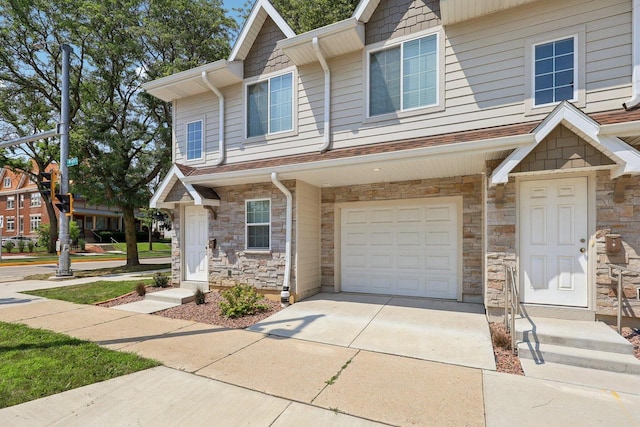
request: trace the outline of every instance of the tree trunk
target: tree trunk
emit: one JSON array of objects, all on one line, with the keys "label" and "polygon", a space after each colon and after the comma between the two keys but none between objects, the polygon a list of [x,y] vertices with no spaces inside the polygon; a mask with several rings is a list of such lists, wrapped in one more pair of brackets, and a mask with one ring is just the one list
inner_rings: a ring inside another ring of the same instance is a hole
[{"label": "tree trunk", "polygon": [[42,199],[45,204],[47,212],[49,219],[49,243],[47,249],[48,253],[52,254],[56,252],[56,243],[58,236],[58,222],[55,209],[52,201],[48,200],[48,198],[43,197]]},{"label": "tree trunk", "polygon": [[154,220],[151,220],[151,222],[148,227],[149,245],[149,249],[150,253],[153,249],[152,248],[152,221]]},{"label": "tree trunk", "polygon": [[128,206],[126,207],[121,207],[123,212],[124,228],[127,252],[127,266],[133,266],[140,265],[137,247],[137,242],[135,222],[134,209]]}]

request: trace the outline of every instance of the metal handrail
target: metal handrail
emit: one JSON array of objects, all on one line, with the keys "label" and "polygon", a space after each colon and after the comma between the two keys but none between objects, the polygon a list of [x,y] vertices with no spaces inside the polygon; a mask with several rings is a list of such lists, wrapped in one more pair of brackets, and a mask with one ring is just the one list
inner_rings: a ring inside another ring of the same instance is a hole
[{"label": "metal handrail", "polygon": [[90,230],[94,236],[98,239],[101,244],[102,242],[102,236],[95,232],[96,231]]},{"label": "metal handrail", "polygon": [[[617,296],[618,300],[617,317],[617,332],[621,335],[621,326],[622,304],[622,286],[623,276],[625,272],[632,273],[640,275],[640,271],[617,265],[609,263],[608,265],[609,271],[609,278],[613,279],[617,279]],[[614,271],[620,272],[615,276]]]},{"label": "metal handrail", "polygon": [[112,243],[118,244],[119,242],[115,239],[112,237],[110,237],[111,244]]},{"label": "metal handrail", "polygon": [[504,264],[505,272],[505,281],[504,292],[505,310],[504,323],[511,336],[511,346],[512,352],[515,352],[516,346],[516,339],[515,320],[516,316],[520,314],[519,311],[520,306],[519,293],[515,278],[515,267]]}]

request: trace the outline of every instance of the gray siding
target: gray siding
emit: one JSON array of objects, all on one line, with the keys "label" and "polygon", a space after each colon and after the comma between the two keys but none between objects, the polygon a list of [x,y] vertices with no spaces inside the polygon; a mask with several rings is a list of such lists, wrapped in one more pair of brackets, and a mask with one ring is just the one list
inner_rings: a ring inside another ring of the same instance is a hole
[{"label": "gray siding", "polygon": [[244,72],[245,78],[257,76],[268,73],[278,71],[289,66],[293,65],[287,56],[275,46],[278,41],[287,38],[284,34],[270,17],[267,17],[261,29],[244,62]]},{"label": "gray siding", "polygon": [[440,10],[439,0],[382,0],[379,4],[366,26],[365,30],[366,40],[366,44],[371,44],[414,33],[441,25]]}]

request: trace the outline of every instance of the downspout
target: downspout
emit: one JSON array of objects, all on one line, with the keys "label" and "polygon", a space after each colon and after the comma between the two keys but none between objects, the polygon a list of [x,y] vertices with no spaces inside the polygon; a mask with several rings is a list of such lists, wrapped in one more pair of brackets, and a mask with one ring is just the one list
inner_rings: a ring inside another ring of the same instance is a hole
[{"label": "downspout", "polygon": [[225,105],[225,101],[224,97],[220,91],[212,84],[208,78],[206,71],[202,71],[201,76],[203,81],[208,88],[218,97],[219,101],[219,154],[218,158],[215,163],[215,167],[223,164],[225,160],[225,145],[224,138],[225,130],[224,123]]},{"label": "downspout", "polygon": [[640,43],[638,39],[640,36],[638,27],[640,24],[640,0],[633,0],[632,5],[632,68],[632,97],[623,104],[624,110],[631,110],[637,108],[640,104]]},{"label": "downspout", "polygon": [[331,114],[330,110],[331,100],[330,85],[331,79],[331,75],[329,67],[320,49],[318,37],[313,37],[312,44],[319,62],[324,71],[324,92],[325,90],[324,99],[324,137],[323,144],[320,149],[321,154],[322,153],[326,152],[329,148],[331,142],[330,131],[331,127],[330,120]]},{"label": "downspout", "polygon": [[290,291],[291,250],[292,230],[292,193],[279,181],[277,173],[273,172],[271,176],[272,183],[286,196],[287,203],[286,208],[285,240],[286,241],[285,252],[285,270],[282,290],[281,293],[281,304],[283,307],[289,305]]}]

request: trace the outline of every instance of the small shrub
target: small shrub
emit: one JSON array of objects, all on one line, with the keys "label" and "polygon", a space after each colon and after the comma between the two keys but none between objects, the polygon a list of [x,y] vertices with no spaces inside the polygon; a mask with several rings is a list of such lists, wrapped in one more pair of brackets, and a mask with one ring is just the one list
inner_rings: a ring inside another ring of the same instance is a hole
[{"label": "small shrub", "polygon": [[144,283],[138,283],[138,285],[136,287],[136,291],[139,296],[145,296],[146,292],[146,287]]},{"label": "small shrub", "polygon": [[496,323],[494,323],[490,329],[492,341],[494,347],[506,349],[511,350],[511,338],[509,334],[504,326]]},{"label": "small shrub", "polygon": [[4,246],[6,250],[7,253],[11,253],[11,252],[15,245],[14,244],[12,241],[7,241]]},{"label": "small shrub", "polygon": [[237,318],[253,314],[268,309],[267,305],[258,303],[262,298],[252,286],[244,284],[239,284],[223,292],[222,295],[226,301],[221,301],[219,305],[222,313],[225,317],[232,318]]},{"label": "small shrub", "polygon": [[25,242],[23,240],[19,240],[17,245],[19,253],[23,253],[25,248]]},{"label": "small shrub", "polygon": [[154,283],[154,287],[161,287],[163,288],[168,287],[169,277],[160,273],[156,273],[153,277]]},{"label": "small shrub", "polygon": [[29,252],[32,253],[34,252],[35,244],[33,241],[29,241],[27,245],[28,249]]},{"label": "small shrub", "polygon": [[82,252],[84,252],[86,248],[86,241],[83,239],[79,239],[78,242],[79,247]]},{"label": "small shrub", "polygon": [[196,305],[200,305],[205,303],[206,296],[204,292],[200,289],[197,289],[195,293],[195,301]]}]

